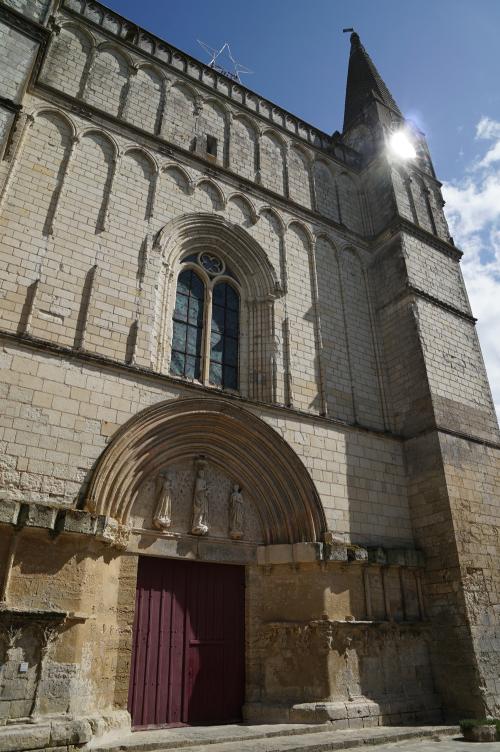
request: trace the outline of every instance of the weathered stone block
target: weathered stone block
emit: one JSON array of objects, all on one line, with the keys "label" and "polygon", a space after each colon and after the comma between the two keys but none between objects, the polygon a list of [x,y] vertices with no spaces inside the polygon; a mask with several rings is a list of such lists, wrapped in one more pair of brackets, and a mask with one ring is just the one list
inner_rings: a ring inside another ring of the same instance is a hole
[{"label": "weathered stone block", "polygon": [[324,556],[325,560],[334,561],[348,561],[348,550],[346,545],[333,545],[324,544]]},{"label": "weathered stone block", "polygon": [[35,503],[30,503],[28,504],[23,504],[23,512],[25,513],[24,522],[25,526],[52,529],[54,529],[58,512],[59,509]]},{"label": "weathered stone block", "polygon": [[383,565],[387,563],[387,554],[385,550],[381,547],[368,547],[368,560],[370,563],[374,563],[378,564]]},{"label": "weathered stone block", "polygon": [[92,535],[96,532],[97,522],[97,518],[86,511],[71,509],[61,511],[57,521],[57,529],[66,532],[78,533],[86,535]]},{"label": "weathered stone block", "polygon": [[290,710],[290,723],[323,723],[335,721],[342,721],[347,719],[347,712],[345,703],[341,702],[329,702],[325,703],[303,703],[294,705]]},{"label": "weathered stone block", "polygon": [[50,732],[51,728],[50,724],[45,724],[27,725],[23,724],[18,726],[8,726],[0,729],[0,752],[19,752],[19,750],[44,749],[50,746]]},{"label": "weathered stone block", "polygon": [[201,560],[231,563],[236,563],[240,564],[244,562],[249,563],[254,563],[254,558],[253,551],[247,547],[241,546],[228,546],[225,542],[217,543],[209,541],[200,540],[198,544],[198,555]]},{"label": "weathered stone block", "polygon": [[350,560],[361,561],[368,561],[368,550],[360,546],[348,546],[348,557]]},{"label": "weathered stone block", "polygon": [[392,565],[401,566],[405,566],[407,562],[407,551],[404,549],[388,549],[386,553],[387,553],[387,563]]},{"label": "weathered stone block", "polygon": [[0,523],[9,524],[15,525],[18,518],[20,507],[20,503],[16,501],[12,500],[0,500]]},{"label": "weathered stone block", "polygon": [[130,529],[124,525],[121,524],[116,520],[108,516],[100,515],[96,518],[96,539],[103,542],[118,548],[123,548],[127,546],[130,538]]},{"label": "weathered stone block", "polygon": [[406,565],[410,567],[421,567],[425,566],[425,557],[422,551],[414,549],[406,549]]},{"label": "weathered stone block", "polygon": [[51,725],[50,740],[51,746],[55,747],[67,745],[80,745],[88,743],[92,737],[92,731],[90,723],[84,719],[78,719],[69,721],[53,721]]},{"label": "weathered stone block", "polygon": [[257,562],[262,565],[283,564],[293,563],[293,547],[289,544],[275,544],[277,545],[262,546],[258,547]]},{"label": "weathered stone block", "polygon": [[303,563],[321,560],[323,555],[323,544],[316,542],[304,542],[300,543],[296,543],[292,545],[292,550],[293,560],[298,563],[305,562]]}]

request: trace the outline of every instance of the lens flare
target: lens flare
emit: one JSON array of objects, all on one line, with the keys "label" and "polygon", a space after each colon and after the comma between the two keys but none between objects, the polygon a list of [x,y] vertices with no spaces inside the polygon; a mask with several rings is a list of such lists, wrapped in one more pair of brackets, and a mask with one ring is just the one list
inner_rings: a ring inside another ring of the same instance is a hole
[{"label": "lens flare", "polygon": [[416,157],[416,151],[413,145],[404,131],[400,130],[392,134],[389,143],[391,149],[395,155],[402,159],[412,159]]}]

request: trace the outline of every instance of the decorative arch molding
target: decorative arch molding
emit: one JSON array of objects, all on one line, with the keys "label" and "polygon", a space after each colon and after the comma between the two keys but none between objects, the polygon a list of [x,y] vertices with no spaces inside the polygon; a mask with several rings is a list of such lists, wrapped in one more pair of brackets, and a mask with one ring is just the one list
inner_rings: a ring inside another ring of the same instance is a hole
[{"label": "decorative arch molding", "polygon": [[243,228],[214,213],[196,213],[182,216],[173,220],[161,230],[156,237],[153,247],[159,250],[158,261],[163,263],[156,301],[155,348],[154,360],[159,371],[165,371],[169,368],[172,334],[172,318],[177,280],[183,258],[201,251],[210,251],[220,256],[235,275],[240,285],[239,388],[240,393],[253,399],[271,402],[276,402],[276,362],[275,301],[283,292],[275,270],[266,253],[252,236]]},{"label": "decorative arch molding", "polygon": [[[76,31],[82,35],[88,42],[90,47],[96,46],[97,42],[95,35],[84,25],[72,20],[63,20],[62,18],[58,18],[56,23],[60,26],[60,30],[65,29],[65,30]],[[57,39],[57,33],[56,36]]]},{"label": "decorative arch molding", "polygon": [[195,189],[200,187],[211,188],[215,194],[217,198],[216,202],[214,202],[214,207],[216,210],[220,210],[224,211],[227,203],[225,193],[217,182],[208,177],[202,176],[195,183]]},{"label": "decorative arch molding", "polygon": [[287,231],[294,230],[300,235],[304,236],[308,249],[309,250],[313,247],[314,243],[314,237],[310,229],[307,225],[300,221],[295,219],[293,219],[288,222],[287,227],[286,226]]},{"label": "decorative arch molding", "polygon": [[140,157],[148,164],[152,174],[159,175],[159,165],[156,159],[151,152],[135,144],[129,144],[122,148],[120,153],[120,157],[131,156]]},{"label": "decorative arch molding", "polygon": [[284,237],[286,230],[286,225],[282,217],[278,211],[272,207],[268,205],[264,205],[259,209],[258,214],[259,218],[266,215],[272,216],[276,221],[280,229],[280,235]]},{"label": "decorative arch molding", "polygon": [[237,204],[238,202],[242,205],[244,205],[248,214],[249,220],[252,225],[257,223],[259,216],[256,211],[254,204],[245,195],[240,192],[235,192],[230,195],[228,199],[226,208],[229,208],[231,204]]},{"label": "decorative arch molding", "polygon": [[102,455],[92,477],[85,506],[93,513],[110,517],[125,525],[142,484],[172,463],[203,456],[220,469],[238,479],[242,485],[252,489],[252,496],[259,514],[266,543],[271,544],[321,541],[327,528],[324,511],[315,486],[303,463],[285,440],[265,422],[248,411],[221,398],[197,397],[166,401],[147,408],[129,420],[117,433]]},{"label": "decorative arch molding", "polygon": [[164,259],[170,269],[174,268],[184,254],[208,248],[212,248],[222,255],[233,266],[237,268],[241,277],[242,287],[246,288],[249,298],[258,298],[277,294],[279,290],[278,276],[262,248],[244,229],[231,223],[222,216],[208,213],[197,213],[185,215],[172,221],[163,227],[156,236],[154,247],[163,251]]},{"label": "decorative arch molding", "polygon": [[86,137],[96,136],[100,138],[108,144],[112,150],[114,160],[118,159],[120,152],[120,147],[114,136],[98,127],[92,125],[81,130],[78,135],[79,142]]},{"label": "decorative arch molding", "polygon": [[277,143],[278,143],[284,157],[288,148],[288,143],[282,135],[274,129],[270,127],[265,127],[261,132],[261,137],[268,136]]},{"label": "decorative arch molding", "polygon": [[42,116],[52,115],[52,116],[56,117],[66,125],[70,129],[71,138],[76,139],[78,135],[77,128],[73,119],[62,110],[56,107],[42,105],[29,111],[28,118],[32,121]]},{"label": "decorative arch molding", "polygon": [[96,49],[96,53],[108,52],[125,61],[128,67],[128,72],[135,68],[134,61],[128,52],[120,47],[119,45],[111,41],[106,40],[97,44]]}]

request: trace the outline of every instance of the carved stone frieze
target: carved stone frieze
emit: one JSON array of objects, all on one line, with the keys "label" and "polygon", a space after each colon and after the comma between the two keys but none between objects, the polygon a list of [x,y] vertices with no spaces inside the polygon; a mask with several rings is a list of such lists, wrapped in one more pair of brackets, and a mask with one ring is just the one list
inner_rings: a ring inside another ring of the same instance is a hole
[{"label": "carved stone frieze", "polygon": [[340,656],[350,649],[354,649],[361,654],[371,655],[379,648],[392,644],[403,639],[421,637],[427,638],[428,628],[426,623],[414,624],[400,624],[393,622],[345,621],[334,621],[325,619],[306,622],[270,622],[265,625],[261,642],[262,646],[281,651],[286,650],[314,649],[316,653],[327,653],[335,650]]},{"label": "carved stone frieze", "polygon": [[227,473],[205,455],[166,465],[154,476],[145,481],[139,491],[130,516],[131,529],[137,530],[150,530],[165,536],[191,535],[237,541],[253,544],[263,543],[262,525],[250,488],[243,488],[233,474]]}]

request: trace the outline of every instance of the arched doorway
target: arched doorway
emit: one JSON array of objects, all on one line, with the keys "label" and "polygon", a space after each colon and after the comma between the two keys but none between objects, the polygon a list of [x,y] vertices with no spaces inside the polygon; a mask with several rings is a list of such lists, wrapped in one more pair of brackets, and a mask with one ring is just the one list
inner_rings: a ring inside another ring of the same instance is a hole
[{"label": "arched doorway", "polygon": [[[148,408],[124,424],[102,456],[91,482],[86,506],[95,513],[113,518],[139,541],[135,549],[139,555],[129,706],[135,727],[181,723],[219,723],[238,719],[243,701],[245,648],[244,637],[244,599],[245,563],[255,561],[257,546],[314,542],[321,541],[326,527],[324,513],[315,486],[300,459],[282,437],[261,419],[227,399],[208,396],[167,401]],[[169,546],[167,554],[147,555],[158,541]]]}]

